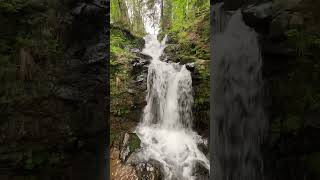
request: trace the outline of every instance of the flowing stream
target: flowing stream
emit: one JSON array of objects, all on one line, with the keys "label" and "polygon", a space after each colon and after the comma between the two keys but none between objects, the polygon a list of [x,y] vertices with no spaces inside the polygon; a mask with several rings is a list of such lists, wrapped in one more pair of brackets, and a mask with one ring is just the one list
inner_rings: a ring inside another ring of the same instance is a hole
[{"label": "flowing stream", "polygon": [[[210,167],[208,158],[198,149],[199,145],[203,146],[207,146],[207,141],[192,130],[192,123],[193,119],[192,114],[193,98],[192,81],[191,74],[184,65],[177,63],[164,62],[159,59],[166,45],[166,36],[160,43],[157,37],[159,31],[160,17],[160,4],[156,3],[154,9],[144,8],[144,23],[147,34],[145,37],[145,47],[142,52],[151,56],[152,60],[148,68],[146,105],[140,122],[135,131],[141,141],[141,148],[137,156],[143,161],[152,162],[156,161],[161,166],[162,176],[164,180],[188,180],[199,179],[199,167],[209,172]],[[151,19],[148,14],[154,12],[158,15]]]},{"label": "flowing stream", "polygon": [[161,164],[164,178],[168,180],[175,179],[187,180],[196,179],[197,175],[194,171],[196,164],[200,164],[204,168],[209,169],[209,161],[205,155],[197,148],[199,144],[207,145],[207,141],[201,138],[197,133],[192,130],[192,107],[193,103],[192,88],[192,81],[190,72],[186,69],[185,65],[180,65],[177,63],[170,63],[164,62],[159,59],[165,47],[166,38],[159,42],[156,34],[150,34],[145,37],[146,45],[143,52],[153,57],[148,69],[147,86],[147,95],[146,100],[147,102],[142,119],[136,130],[137,134],[141,140],[142,148],[139,155],[140,158],[146,161],[154,160]]},{"label": "flowing stream", "polygon": [[262,61],[256,32],[247,26],[243,21],[241,11],[225,12],[221,8],[223,4],[217,4],[215,8],[214,24],[217,28],[213,38],[214,39],[212,72],[214,85],[213,90],[213,120],[211,123],[213,130],[211,139],[213,155],[212,159],[213,179],[218,180],[232,179],[241,180],[263,180],[263,162],[261,156],[261,145],[263,137],[267,124],[265,113],[263,109],[262,92],[263,84],[261,71]]}]

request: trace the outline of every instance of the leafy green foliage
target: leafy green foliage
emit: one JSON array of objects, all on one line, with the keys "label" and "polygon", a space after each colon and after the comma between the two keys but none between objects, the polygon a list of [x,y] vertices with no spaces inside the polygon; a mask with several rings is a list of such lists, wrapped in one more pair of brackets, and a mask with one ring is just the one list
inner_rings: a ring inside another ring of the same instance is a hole
[{"label": "leafy green foliage", "polygon": [[110,15],[111,23],[119,26],[123,28],[126,28],[136,35],[143,36],[145,32],[143,19],[143,15],[141,14],[142,10],[143,4],[140,0],[111,0],[110,3]]},{"label": "leafy green foliage", "polygon": [[130,82],[132,78],[131,74],[132,68],[131,61],[135,58],[134,54],[130,52],[130,49],[135,48],[140,48],[144,45],[144,41],[142,38],[134,36],[131,32],[123,28],[117,26],[117,27],[112,26],[110,34],[110,38],[111,42],[110,47],[111,52],[110,65],[111,66],[110,71],[110,94],[112,98],[111,101],[111,107],[110,111],[112,115],[119,117],[126,117],[130,112],[133,106],[133,97],[127,92],[129,88]]},{"label": "leafy green foliage", "polygon": [[[206,0],[178,0],[174,1],[168,0],[163,0],[164,2],[164,11],[163,9],[164,15],[162,21],[163,30],[166,32],[169,30],[175,32],[184,31],[188,29],[193,26],[194,26],[195,19],[209,11],[210,5],[210,1]],[[165,26],[170,23],[170,26]]]},{"label": "leafy green foliage", "polygon": [[180,62],[184,64],[194,62],[196,74],[198,80],[194,88],[195,105],[197,110],[208,110],[210,87],[210,74],[209,70],[210,66],[210,51],[209,47],[210,39],[210,17],[209,6],[210,2],[207,0],[178,0],[176,1],[164,0],[164,4],[161,36],[167,33],[174,44],[168,45],[165,51],[172,59],[174,61]]},{"label": "leafy green foliage", "polygon": [[[195,102],[196,108],[200,111],[209,111],[210,75],[209,69],[210,59],[209,41],[210,39],[210,15],[209,6],[210,2],[207,0],[178,0],[174,1],[168,0],[161,0],[161,32],[159,37],[163,37],[167,33],[173,44],[169,44],[165,51],[171,57],[173,61],[184,63],[195,62],[196,75],[198,79],[194,88],[195,94]],[[138,5],[136,0],[131,0],[121,1],[111,0],[111,12],[112,26],[110,34],[111,38],[111,57],[110,61],[111,67],[110,69],[111,73],[110,83],[111,95],[111,106],[110,111],[113,119],[123,119],[128,124],[128,116],[133,108],[133,98],[131,94],[127,93],[132,76],[131,71],[132,65],[130,64],[131,60],[135,58],[133,53],[128,50],[131,48],[137,48],[140,43],[139,37],[144,33],[138,33],[138,28],[134,26],[137,23],[142,23],[138,20],[141,13],[134,14],[135,9],[138,10],[142,5]],[[145,5],[150,9],[154,8],[156,0],[147,0]],[[121,7],[120,3],[126,3],[126,12],[120,11]],[[139,38],[134,38],[128,35],[127,31]],[[149,18],[156,18],[152,11]],[[115,132],[119,127],[116,124],[114,130]],[[129,16],[130,8],[133,13]]]}]

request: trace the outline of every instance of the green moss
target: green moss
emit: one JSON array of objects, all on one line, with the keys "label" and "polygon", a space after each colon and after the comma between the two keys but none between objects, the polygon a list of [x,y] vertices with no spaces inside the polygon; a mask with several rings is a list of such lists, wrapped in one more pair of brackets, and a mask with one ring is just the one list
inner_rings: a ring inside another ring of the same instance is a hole
[{"label": "green moss", "polygon": [[194,96],[195,100],[195,105],[197,109],[205,109],[209,110],[210,92],[210,61],[201,60],[197,60],[195,63],[195,72],[198,78],[198,80],[197,84],[194,88],[195,94]]},{"label": "green moss", "polygon": [[112,26],[110,34],[111,57],[110,62],[111,67],[110,70],[110,86],[111,104],[110,111],[112,115],[119,117],[126,117],[129,115],[134,103],[132,95],[128,93],[129,86],[132,79],[132,66],[131,64],[132,60],[136,58],[134,54],[130,52],[130,49],[135,48],[142,48],[144,44],[144,40],[140,37],[135,36],[129,31],[120,27],[116,27]]},{"label": "green moss", "polygon": [[210,50],[209,46],[210,40],[210,18],[209,11],[203,8],[203,11],[199,12],[198,16],[194,17],[189,23],[193,25],[186,28],[181,28],[171,29],[169,35],[169,39],[173,39],[176,44],[169,44],[165,50],[165,53],[169,56],[171,60],[184,64],[193,62],[195,65],[195,73],[197,80],[196,84],[194,87],[194,92],[195,108],[198,109],[204,110],[209,108],[210,81]]},{"label": "green moss", "polygon": [[[186,28],[174,28],[170,29],[168,35],[172,42],[178,44],[175,46],[180,48],[173,49],[169,46],[167,52],[172,53],[172,57],[176,56],[180,56],[182,55],[192,57],[199,59],[210,60],[210,52],[209,48],[210,38],[210,31],[209,10],[201,11],[200,15],[189,20],[189,24]],[[171,46],[173,45],[168,45]]]},{"label": "green moss", "polygon": [[132,152],[137,151],[135,150],[140,149],[140,145],[141,141],[138,136],[134,133],[130,133],[129,143],[129,147],[131,151]]}]

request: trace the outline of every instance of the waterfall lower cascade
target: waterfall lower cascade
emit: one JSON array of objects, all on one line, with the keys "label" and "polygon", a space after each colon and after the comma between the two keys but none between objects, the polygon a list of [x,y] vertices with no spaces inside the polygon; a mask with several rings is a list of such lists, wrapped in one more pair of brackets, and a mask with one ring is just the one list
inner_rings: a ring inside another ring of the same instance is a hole
[{"label": "waterfall lower cascade", "polygon": [[[213,132],[212,147],[213,155],[212,160],[213,176],[214,180],[236,179],[237,180],[263,180],[263,164],[260,147],[267,124],[262,102],[262,89],[263,85],[261,69],[262,65],[262,61],[256,32],[245,24],[243,20],[241,11],[237,9],[230,17],[228,23],[223,22],[226,18],[220,19],[227,16],[218,13],[225,13],[222,11],[216,11],[215,20],[218,25],[225,24],[227,27],[220,27],[219,31],[214,35],[213,60],[212,68],[214,85],[213,90],[214,94],[212,122]],[[222,6],[218,4],[218,8]]]},{"label": "waterfall lower cascade", "polygon": [[192,106],[193,102],[192,89],[192,81],[190,72],[186,69],[185,65],[181,65],[177,63],[170,63],[164,62],[159,59],[165,47],[166,37],[161,43],[157,39],[157,35],[152,34],[145,37],[146,42],[146,46],[143,52],[153,57],[148,69],[147,86],[148,93],[146,98],[147,104],[144,110],[142,120],[136,129],[137,134],[141,140],[142,147],[138,157],[146,161],[155,160],[161,165],[163,173],[164,179],[169,180],[173,179],[184,180],[188,180],[197,179],[197,175],[194,171],[196,165],[199,164],[204,168],[209,169],[209,161],[205,155],[197,148],[199,144],[207,145],[207,141],[202,138],[197,133],[192,130]]}]

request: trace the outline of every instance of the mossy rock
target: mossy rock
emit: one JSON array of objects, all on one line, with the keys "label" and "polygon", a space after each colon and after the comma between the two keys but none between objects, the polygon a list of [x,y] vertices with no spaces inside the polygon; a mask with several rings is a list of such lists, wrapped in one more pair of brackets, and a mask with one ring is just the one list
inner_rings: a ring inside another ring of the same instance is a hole
[{"label": "mossy rock", "polygon": [[141,141],[139,137],[134,133],[130,133],[129,142],[128,140],[128,145],[130,149],[131,152],[134,152],[142,147],[140,145],[141,143]]},{"label": "mossy rock", "polygon": [[183,55],[180,55],[178,56],[176,61],[180,62],[181,64],[185,64],[194,62],[198,59],[196,57]]}]

